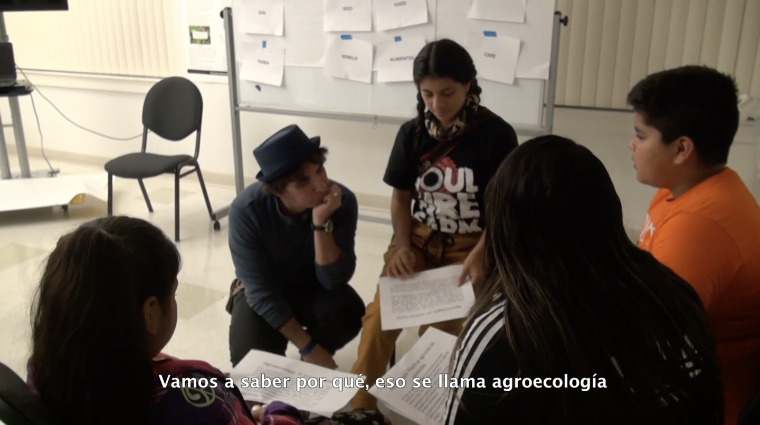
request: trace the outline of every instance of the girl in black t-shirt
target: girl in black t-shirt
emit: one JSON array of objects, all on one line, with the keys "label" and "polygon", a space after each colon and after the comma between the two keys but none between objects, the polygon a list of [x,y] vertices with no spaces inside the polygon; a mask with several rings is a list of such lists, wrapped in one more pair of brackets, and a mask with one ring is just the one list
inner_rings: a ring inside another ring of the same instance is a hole
[{"label": "girl in black t-shirt", "polygon": [[[384,256],[385,264],[382,276],[407,277],[421,271],[463,262],[481,238],[483,231],[484,191],[499,165],[518,144],[514,128],[479,103],[482,90],[478,84],[473,60],[464,48],[451,40],[444,39],[427,44],[414,60],[414,81],[418,88],[417,103],[418,117],[400,126],[383,181],[394,188],[392,199],[393,240]],[[374,300],[366,309],[358,357],[351,373],[363,374],[368,382],[373,383],[384,374],[401,330],[381,331],[379,296],[377,292]],[[376,410],[376,400],[365,391],[360,391],[351,403],[354,408]],[[456,335],[461,327],[461,319],[432,325],[437,328]],[[420,333],[425,332],[426,326],[420,328]]]}]

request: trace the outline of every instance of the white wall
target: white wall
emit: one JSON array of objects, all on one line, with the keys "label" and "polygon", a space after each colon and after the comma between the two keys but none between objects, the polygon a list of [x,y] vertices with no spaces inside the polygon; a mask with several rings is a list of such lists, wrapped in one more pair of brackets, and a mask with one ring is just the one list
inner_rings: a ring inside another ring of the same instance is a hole
[{"label": "white wall", "polygon": [[[296,122],[310,135],[321,135],[324,146],[329,147],[328,173],[330,177],[347,185],[359,196],[360,204],[387,207],[391,190],[381,181],[397,129],[397,126],[377,125],[339,121],[244,113],[242,121],[244,164],[246,179],[250,182],[259,170],[251,151],[270,135],[284,126]],[[149,80],[116,80],[99,77],[79,77],[30,74],[30,78],[38,84],[45,95],[73,120],[89,128],[115,136],[126,137],[141,133],[141,112],[144,95],[154,82]],[[627,145],[632,135],[632,114],[624,112],[558,109],[555,121],[555,133],[569,137],[589,147],[603,162],[610,173],[623,202],[627,228],[639,228],[654,190],[636,182]],[[197,81],[205,102],[202,145],[200,160],[207,180],[231,184],[233,171],[228,90],[226,84]],[[35,97],[47,149],[52,152],[52,159],[61,152],[78,155],[83,159],[101,161],[140,149],[140,141],[122,142],[107,140],[78,129],[64,120],[41,97]],[[755,156],[752,127],[745,125],[741,129],[731,153],[729,165],[740,174],[753,193],[757,193]],[[40,142],[29,97],[21,99],[24,127],[29,149],[39,148]],[[149,150],[158,153],[192,153],[194,138],[175,144],[162,141],[153,135],[149,140]],[[3,101],[0,112],[6,123],[11,121],[7,106]],[[14,143],[12,128],[4,131],[9,145]],[[18,164],[11,164],[14,171],[18,171]]]},{"label": "white wall", "polygon": [[[331,178],[348,184],[360,193],[385,197],[391,192],[381,181],[386,163],[397,130],[395,126],[368,124],[244,113],[242,129],[245,175],[251,180],[259,170],[251,151],[270,135],[285,126],[294,122],[300,125],[308,135],[321,135],[323,145],[330,150],[328,171]],[[74,121],[86,127],[117,137],[126,137],[139,134],[142,130],[141,113],[145,93],[154,82],[149,80],[124,79],[118,83],[102,84],[99,89],[65,88],[60,85],[87,86],[91,83],[78,77],[58,76],[54,78],[29,73],[29,78],[37,83],[44,94]],[[204,99],[204,113],[200,159],[203,172],[233,175],[230,114],[227,84],[197,82]],[[140,139],[129,142],[107,140],[78,129],[67,122],[42,98],[35,94],[35,100],[45,138],[44,145],[46,149],[96,157],[110,158],[140,149]],[[148,150],[157,153],[193,153],[194,136],[180,143],[165,142],[156,136],[149,136]],[[39,147],[39,138],[30,99],[21,97],[22,112],[27,143],[31,147]],[[10,112],[3,102],[0,111],[5,122],[10,122]],[[12,129],[6,129],[6,138],[10,146],[14,143]]]}]

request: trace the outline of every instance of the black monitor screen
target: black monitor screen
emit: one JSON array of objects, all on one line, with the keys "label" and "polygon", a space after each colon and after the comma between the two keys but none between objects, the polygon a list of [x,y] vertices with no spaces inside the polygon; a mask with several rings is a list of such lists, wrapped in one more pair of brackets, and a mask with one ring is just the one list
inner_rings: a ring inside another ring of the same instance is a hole
[{"label": "black monitor screen", "polygon": [[68,0],[0,0],[0,12],[29,11],[45,11],[68,10]]}]

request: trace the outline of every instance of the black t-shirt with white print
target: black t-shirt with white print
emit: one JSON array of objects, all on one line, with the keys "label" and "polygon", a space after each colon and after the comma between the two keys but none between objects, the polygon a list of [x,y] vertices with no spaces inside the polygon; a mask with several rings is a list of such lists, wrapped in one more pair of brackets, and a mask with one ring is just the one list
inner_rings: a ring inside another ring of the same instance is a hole
[{"label": "black t-shirt with white print", "polygon": [[419,156],[431,151],[442,142],[435,139],[423,128],[423,139],[419,155],[412,152],[417,130],[416,118],[402,125],[397,135],[384,177],[385,182],[396,189],[413,191],[414,196],[412,213],[414,218],[434,230],[452,234],[481,233],[484,227],[484,194],[489,181],[508,154],[518,146],[517,137],[513,127],[497,115],[470,131],[465,131],[458,137],[462,138],[453,150],[439,159],[420,176],[418,172],[420,163]]}]

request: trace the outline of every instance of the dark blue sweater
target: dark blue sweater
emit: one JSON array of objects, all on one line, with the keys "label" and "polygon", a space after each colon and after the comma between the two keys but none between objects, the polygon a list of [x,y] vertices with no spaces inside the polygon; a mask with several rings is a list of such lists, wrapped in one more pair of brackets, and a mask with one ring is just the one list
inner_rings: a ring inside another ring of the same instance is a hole
[{"label": "dark blue sweater", "polygon": [[354,194],[344,186],[336,183],[342,190],[342,206],[329,217],[334,225],[333,236],[342,253],[339,259],[332,264],[320,266],[315,261],[314,233],[311,229],[312,217],[310,209],[298,217],[287,217],[281,210],[278,199],[263,192],[261,183],[257,182],[240,193],[232,204],[229,214],[229,244],[237,278],[243,283],[248,304],[275,329],[279,329],[294,316],[289,300],[308,296],[316,291],[347,285],[355,270],[356,260],[354,246],[358,215],[358,205]]}]

